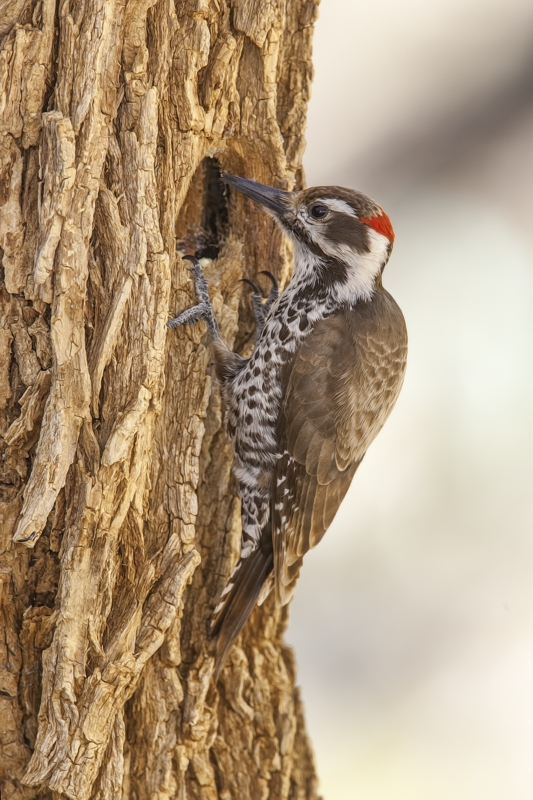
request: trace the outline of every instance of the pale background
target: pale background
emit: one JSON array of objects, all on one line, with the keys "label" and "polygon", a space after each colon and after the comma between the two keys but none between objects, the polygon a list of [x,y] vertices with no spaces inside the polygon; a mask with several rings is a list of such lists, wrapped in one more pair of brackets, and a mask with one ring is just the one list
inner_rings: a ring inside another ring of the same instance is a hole
[{"label": "pale background", "polygon": [[363,190],[385,207],[396,229],[396,246],[383,280],[405,311],[410,337],[410,356],[405,386],[397,407],[363,463],[339,515],[320,546],[307,557],[294,602],[288,640],[295,645],[303,694],[325,800],[533,800],[533,2],[522,0],[323,0],[315,35],[315,78],[309,118],[305,164],[308,184],[339,183]]}]

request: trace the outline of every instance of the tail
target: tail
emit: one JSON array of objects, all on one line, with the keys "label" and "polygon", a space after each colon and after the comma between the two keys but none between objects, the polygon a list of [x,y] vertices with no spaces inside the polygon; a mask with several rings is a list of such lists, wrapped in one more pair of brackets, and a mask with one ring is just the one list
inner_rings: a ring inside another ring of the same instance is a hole
[{"label": "tail", "polygon": [[215,682],[218,677],[228,651],[239,634],[253,609],[263,586],[273,568],[273,555],[270,535],[262,537],[258,547],[245,558],[241,558],[232,575],[229,583],[222,596],[221,601],[215,611],[212,626],[212,634],[216,638],[215,661]]}]

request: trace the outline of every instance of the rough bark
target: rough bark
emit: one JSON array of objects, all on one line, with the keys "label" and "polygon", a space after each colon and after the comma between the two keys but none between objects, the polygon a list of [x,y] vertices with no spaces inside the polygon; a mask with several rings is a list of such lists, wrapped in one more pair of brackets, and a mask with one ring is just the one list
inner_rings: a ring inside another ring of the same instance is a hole
[{"label": "rough bark", "polygon": [[239,505],[230,471],[232,449],[222,427],[221,399],[212,378],[205,326],[167,331],[166,320],[193,302],[191,279],[179,253],[203,254],[223,337],[245,355],[254,338],[250,305],[239,279],[267,268],[286,281],[291,259],[271,220],[241,197],[224,195],[216,178],[220,168],[290,189],[301,182],[303,135],[311,74],[310,55],[317,0],[0,0],[0,254],[3,266],[0,311],[0,426],[2,454],[0,484],[0,785],[2,798],[144,799],[317,798],[316,779],[295,678],[294,658],[282,639],[287,616],[269,601],[254,613],[215,686],[208,628],[211,612],[239,553]]}]

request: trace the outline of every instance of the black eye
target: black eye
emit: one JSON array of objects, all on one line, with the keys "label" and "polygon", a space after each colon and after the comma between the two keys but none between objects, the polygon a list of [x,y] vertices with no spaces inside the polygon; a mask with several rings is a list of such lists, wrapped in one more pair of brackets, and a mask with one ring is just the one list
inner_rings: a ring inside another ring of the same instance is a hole
[{"label": "black eye", "polygon": [[326,205],[319,203],[315,203],[309,208],[309,212],[311,216],[315,219],[322,219],[329,213],[329,209]]}]

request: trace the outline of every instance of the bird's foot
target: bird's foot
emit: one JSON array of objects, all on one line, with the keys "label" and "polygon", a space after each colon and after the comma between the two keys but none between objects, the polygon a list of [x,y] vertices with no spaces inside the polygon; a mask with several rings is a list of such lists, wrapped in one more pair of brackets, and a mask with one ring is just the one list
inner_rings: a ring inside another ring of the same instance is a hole
[{"label": "bird's foot", "polygon": [[256,341],[265,323],[265,317],[263,305],[263,297],[259,286],[253,281],[247,278],[243,278],[241,281],[249,285],[253,291],[251,295],[252,308],[257,325],[256,332]]},{"label": "bird's foot", "polygon": [[271,272],[267,271],[262,271],[259,273],[268,277],[272,284],[269,294],[264,304],[263,308],[265,319],[272,305],[276,301],[279,296],[279,287],[277,279]]},{"label": "bird's foot", "polygon": [[167,323],[167,327],[174,328],[184,324],[193,324],[203,319],[206,323],[211,337],[214,340],[220,338],[219,329],[209,297],[208,288],[208,284],[199,261],[194,256],[184,256],[183,260],[187,260],[191,262],[193,266],[190,270],[192,272],[195,289],[197,296],[200,301],[199,304],[184,311]]},{"label": "bird's foot", "polygon": [[257,342],[260,336],[266,320],[269,311],[272,305],[279,296],[278,282],[274,275],[266,270],[259,273],[266,275],[272,283],[272,287],[266,300],[263,302],[263,296],[260,287],[253,281],[247,278],[240,279],[249,285],[253,290],[251,297],[253,312],[257,324],[255,340]]}]

